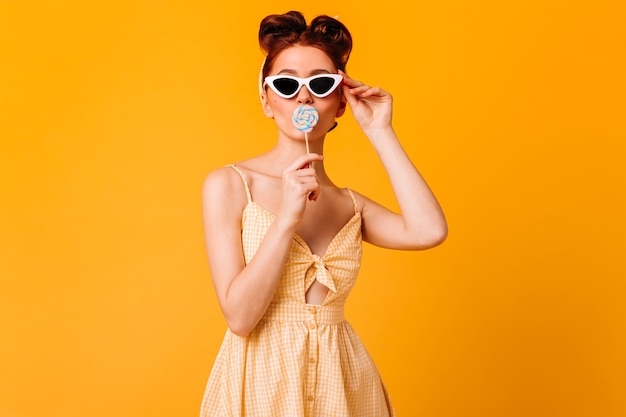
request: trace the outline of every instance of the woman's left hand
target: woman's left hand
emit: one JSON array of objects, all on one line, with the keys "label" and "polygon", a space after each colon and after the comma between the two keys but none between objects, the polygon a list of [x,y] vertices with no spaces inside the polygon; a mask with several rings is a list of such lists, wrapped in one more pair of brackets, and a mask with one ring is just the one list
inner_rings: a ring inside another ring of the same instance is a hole
[{"label": "woman's left hand", "polygon": [[389,93],[379,87],[371,87],[351,78],[344,72],[339,69],[339,73],[344,77],[342,87],[348,103],[357,122],[366,134],[370,131],[391,128],[392,110],[392,106],[393,98]]}]

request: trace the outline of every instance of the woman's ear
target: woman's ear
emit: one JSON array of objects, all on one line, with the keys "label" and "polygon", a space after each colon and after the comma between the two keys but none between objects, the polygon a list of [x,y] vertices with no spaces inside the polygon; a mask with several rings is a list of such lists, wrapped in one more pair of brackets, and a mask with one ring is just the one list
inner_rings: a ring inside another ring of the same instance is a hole
[{"label": "woman's ear", "polygon": [[270,118],[274,118],[273,113],[273,111],[269,103],[266,92],[260,95],[261,104],[262,104],[263,111],[266,117]]},{"label": "woman's ear", "polygon": [[336,113],[336,117],[338,118],[342,116],[345,113],[347,104],[347,100],[344,94],[342,92],[340,104],[338,109]]}]

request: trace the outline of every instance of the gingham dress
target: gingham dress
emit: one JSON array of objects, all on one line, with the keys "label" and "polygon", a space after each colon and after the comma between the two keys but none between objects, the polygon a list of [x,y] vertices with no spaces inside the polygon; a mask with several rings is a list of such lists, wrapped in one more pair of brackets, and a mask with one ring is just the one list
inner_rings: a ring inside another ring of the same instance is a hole
[{"label": "gingham dress", "polygon": [[[246,337],[240,337],[227,330],[208,381],[201,406],[201,417],[232,417],[236,416],[281,417],[382,417],[395,415],[386,390],[373,361],[359,338],[344,317],[344,303],[357,278],[361,256],[361,216],[352,191],[348,190],[354,204],[354,215],[332,240],[323,257],[313,254],[303,239],[295,234],[280,283],[268,310],[254,330]],[[242,234],[243,250],[246,264],[252,259],[273,219],[272,213],[253,201],[245,176],[238,167],[231,165],[242,177],[248,200],[242,215]],[[306,304],[305,293],[315,279],[330,289],[322,305]]]}]

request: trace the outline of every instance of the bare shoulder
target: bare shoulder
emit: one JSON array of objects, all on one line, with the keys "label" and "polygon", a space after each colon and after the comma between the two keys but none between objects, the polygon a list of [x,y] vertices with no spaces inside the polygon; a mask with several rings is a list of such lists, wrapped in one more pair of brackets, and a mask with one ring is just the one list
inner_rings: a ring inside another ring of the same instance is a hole
[{"label": "bare shoulder", "polygon": [[238,176],[237,172],[233,168],[229,166],[223,166],[212,171],[208,173],[204,181],[203,189],[209,189],[227,187],[232,186],[236,180]]},{"label": "bare shoulder", "polygon": [[243,208],[247,201],[244,184],[242,179],[238,172],[230,166],[225,166],[214,170],[209,173],[204,180],[202,192],[204,207],[217,205],[231,208],[235,208],[239,206]]},{"label": "bare shoulder", "polygon": [[349,198],[353,198],[356,205],[356,210],[362,213],[366,209],[369,204],[373,203],[373,201],[364,195],[357,191],[351,188],[345,188],[340,190]]}]

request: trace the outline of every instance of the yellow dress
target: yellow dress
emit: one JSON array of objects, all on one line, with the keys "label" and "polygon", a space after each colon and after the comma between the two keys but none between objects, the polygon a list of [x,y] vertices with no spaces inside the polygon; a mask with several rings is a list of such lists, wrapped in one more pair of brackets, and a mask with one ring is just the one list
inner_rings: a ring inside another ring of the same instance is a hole
[{"label": "yellow dress", "polygon": [[[373,361],[358,336],[344,317],[344,303],[357,277],[362,252],[361,217],[352,191],[348,190],[354,204],[355,214],[332,240],[323,256],[314,255],[302,238],[294,236],[278,289],[267,311],[255,329],[246,337],[240,337],[227,330],[209,378],[201,406],[201,417],[300,417],[382,417],[395,415],[387,392]],[[242,215],[242,235],[243,249],[246,264],[252,259],[273,219],[273,215],[252,200],[245,176],[238,167],[231,165],[242,177],[248,200]],[[331,289],[322,305],[306,304],[305,293],[315,279]]]}]

